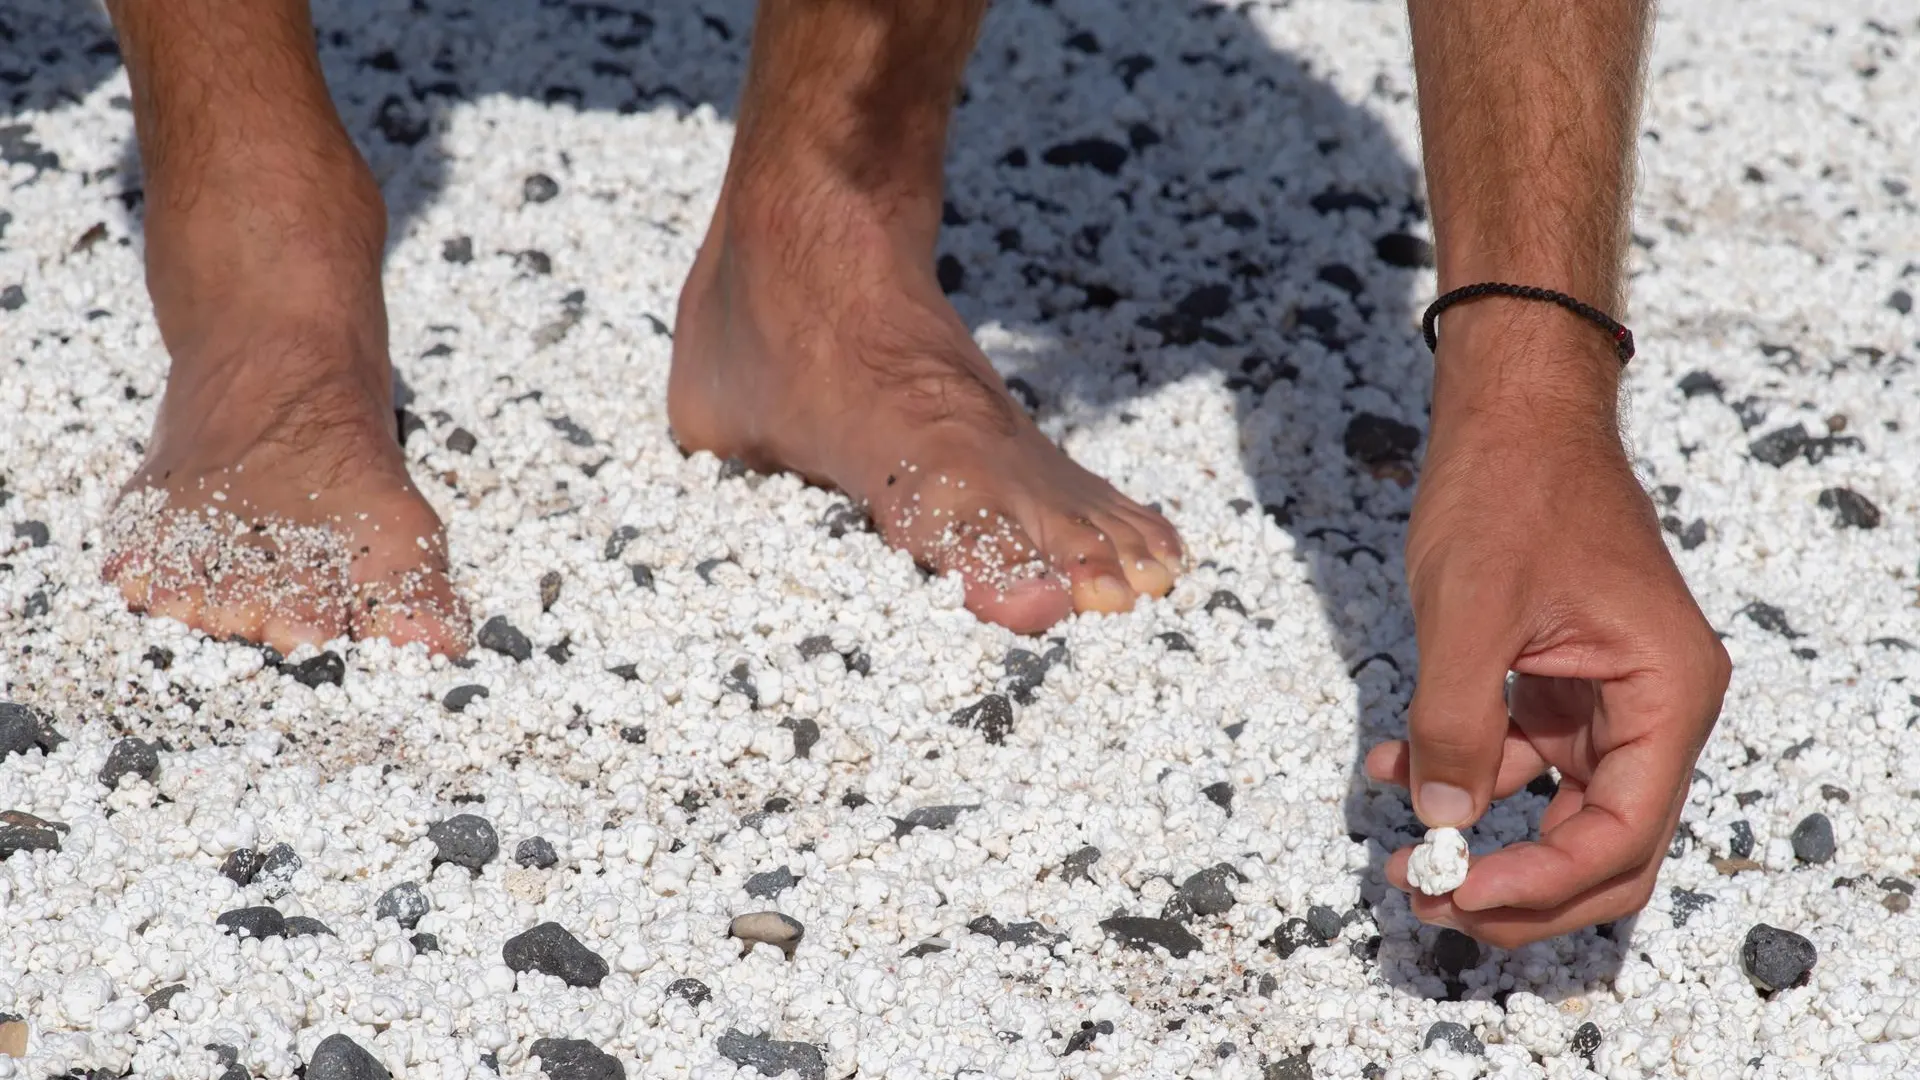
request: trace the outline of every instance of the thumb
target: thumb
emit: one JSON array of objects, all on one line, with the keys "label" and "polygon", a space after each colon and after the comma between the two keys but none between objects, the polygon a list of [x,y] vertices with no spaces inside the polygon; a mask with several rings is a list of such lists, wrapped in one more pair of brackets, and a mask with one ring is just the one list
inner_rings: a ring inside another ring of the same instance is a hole
[{"label": "thumb", "polygon": [[1477,820],[1491,800],[1501,766],[1509,720],[1505,694],[1506,676],[1519,651],[1504,604],[1449,605],[1416,621],[1420,673],[1409,711],[1409,785],[1417,815],[1429,828],[1466,826]]}]

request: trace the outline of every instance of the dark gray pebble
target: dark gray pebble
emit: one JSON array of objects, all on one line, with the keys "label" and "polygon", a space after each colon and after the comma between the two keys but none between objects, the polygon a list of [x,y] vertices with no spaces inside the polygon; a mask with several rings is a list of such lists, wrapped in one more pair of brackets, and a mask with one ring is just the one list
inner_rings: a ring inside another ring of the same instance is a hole
[{"label": "dark gray pebble", "polygon": [[530,1053],[539,1059],[541,1070],[552,1080],[624,1080],[626,1070],[619,1060],[588,1041],[576,1039],[543,1038],[532,1042]]},{"label": "dark gray pebble", "polygon": [[[1101,1021],[1097,1024],[1092,1021],[1082,1021],[1080,1029],[1072,1034],[1061,1053],[1062,1057],[1089,1049],[1100,1034],[1112,1034],[1114,1027],[1111,1021]],[[1235,1048],[1232,1043],[1223,1043],[1227,1051],[1218,1055],[1221,1057],[1229,1056]]]},{"label": "dark gray pebble", "polygon": [[610,534],[603,551],[604,558],[609,561],[617,560],[624,552],[629,544],[640,535],[640,529],[631,525],[623,525],[618,527]]},{"label": "dark gray pebble", "polygon": [[437,935],[430,933],[422,932],[410,935],[409,942],[417,953],[436,953],[441,951]]},{"label": "dark gray pebble", "polygon": [[463,455],[471,455],[477,446],[477,437],[471,432],[463,427],[457,427],[446,437],[445,444],[448,450]]},{"label": "dark gray pebble", "polygon": [[1162,643],[1168,652],[1194,652],[1193,648],[1186,636],[1176,631],[1168,631],[1153,636],[1152,640]]},{"label": "dark gray pebble", "polygon": [[759,899],[771,899],[797,884],[798,879],[786,864],[774,870],[757,873],[748,877],[744,884],[744,889],[749,896]]},{"label": "dark gray pebble", "polygon": [[871,522],[866,512],[850,503],[840,502],[830,507],[821,520],[821,524],[826,530],[830,538],[838,539],[847,535],[871,531]]},{"label": "dark gray pebble", "polygon": [[1875,529],[1881,524],[1882,513],[1874,503],[1859,493],[1844,487],[1830,487],[1821,491],[1817,498],[1817,505],[1821,508],[1835,512],[1837,526],[1864,529]]},{"label": "dark gray pebble", "polygon": [[910,958],[920,958],[942,952],[949,951],[951,947],[947,942],[937,938],[928,938],[917,943],[906,951],[905,955]]},{"label": "dark gray pebble", "polygon": [[1222,780],[1208,785],[1200,789],[1200,793],[1206,798],[1231,816],[1234,790],[1230,782]]},{"label": "dark gray pebble", "polygon": [[150,646],[143,656],[143,660],[152,665],[156,671],[169,670],[175,657],[172,651],[160,646]]},{"label": "dark gray pebble", "polygon": [[1676,886],[1670,889],[1671,910],[1670,917],[1675,927],[1684,927],[1693,916],[1717,899],[1709,894],[1695,892]]},{"label": "dark gray pebble", "polygon": [[740,694],[748,699],[750,706],[757,708],[759,701],[757,686],[753,680],[750,665],[744,660],[736,663],[720,681],[722,691]]},{"label": "dark gray pebble", "polygon": [[1061,875],[1063,883],[1071,883],[1075,881],[1090,881],[1090,867],[1100,859],[1102,853],[1096,846],[1086,845],[1067,855],[1062,864]]},{"label": "dark gray pebble", "polygon": [[558,863],[557,853],[552,844],[543,837],[535,836],[521,841],[516,848],[514,859],[520,867],[544,869],[550,868]]},{"label": "dark gray pebble", "polygon": [[559,194],[559,185],[553,178],[543,173],[536,173],[527,177],[523,182],[523,197],[525,202],[536,204],[548,202]]},{"label": "dark gray pebble", "polygon": [[691,1006],[696,1008],[712,998],[712,993],[709,987],[698,979],[687,977],[683,977],[669,984],[666,989],[667,995],[680,998]]},{"label": "dark gray pebble", "polygon": [[1749,446],[1749,453],[1754,459],[1777,468],[1782,467],[1804,453],[1810,441],[1809,434],[1802,424],[1797,423],[1769,433],[1751,442]]},{"label": "dark gray pebble", "polygon": [[1903,315],[1910,314],[1914,306],[1914,300],[1910,292],[1903,289],[1895,289],[1890,293],[1886,302],[1886,306],[1897,313]]},{"label": "dark gray pebble", "polygon": [[27,303],[27,297],[23,287],[19,284],[11,284],[0,290],[0,310],[7,311],[17,311]]},{"label": "dark gray pebble", "polygon": [[731,1029],[717,1038],[716,1045],[721,1055],[741,1067],[750,1067],[764,1076],[776,1077],[790,1070],[805,1080],[825,1080],[827,1065],[821,1049],[811,1043],[772,1040],[763,1035],[750,1035],[737,1029]]},{"label": "dark gray pebble", "polygon": [[694,566],[696,574],[705,583],[711,585],[713,581],[712,574],[719,566],[734,562],[731,556],[726,557],[715,557],[702,560]]},{"label": "dark gray pebble", "polygon": [[620,738],[627,743],[638,745],[646,743],[647,731],[642,725],[622,725],[619,730]]},{"label": "dark gray pebble", "polygon": [[982,915],[968,923],[969,932],[989,937],[998,943],[1015,945],[1016,949],[1035,944],[1043,944],[1049,947],[1065,940],[1067,935],[1047,930],[1042,924],[1032,921],[1023,921],[1006,924],[989,915]]},{"label": "dark gray pebble", "polygon": [[1822,797],[1830,801],[1836,801],[1844,804],[1850,802],[1851,796],[1847,789],[1828,783],[1823,783],[1820,788]]},{"label": "dark gray pebble", "polygon": [[1749,822],[1745,819],[1738,819],[1730,825],[1729,853],[1735,858],[1747,858],[1752,855],[1755,845],[1755,839]]},{"label": "dark gray pebble", "polygon": [[835,654],[837,650],[831,637],[823,634],[810,636],[804,639],[798,644],[797,649],[802,659],[808,661],[824,655]]},{"label": "dark gray pebble", "polygon": [[962,812],[979,809],[979,804],[953,804],[921,807],[911,810],[905,817],[892,819],[895,823],[895,839],[922,828],[940,830],[952,827]]},{"label": "dark gray pebble", "polygon": [[290,892],[292,877],[301,869],[303,862],[291,846],[285,843],[276,843],[262,853],[260,863],[254,879],[255,883],[267,883],[266,893],[271,900]]},{"label": "dark gray pebble", "polygon": [[1412,460],[1421,442],[1420,429],[1397,420],[1362,411],[1350,420],[1343,435],[1343,446],[1348,456],[1361,465],[1371,466]]},{"label": "dark gray pebble", "polygon": [[1115,175],[1131,156],[1128,148],[1111,140],[1097,136],[1063,142],[1047,148],[1040,156],[1046,164],[1057,167],[1087,166],[1109,176]]},{"label": "dark gray pebble", "polygon": [[1797,639],[1803,635],[1793,629],[1787,616],[1782,609],[1770,604],[1755,600],[1736,613],[1744,615],[1756,625],[1763,629],[1789,639]]},{"label": "dark gray pebble", "polygon": [[98,776],[99,780],[110,790],[114,789],[121,778],[128,775],[136,775],[150,782],[155,778],[159,764],[158,752],[155,745],[136,737],[126,737],[117,741],[112,748]]},{"label": "dark gray pebble", "polygon": [[1600,1029],[1594,1022],[1585,1022],[1576,1030],[1571,1041],[1571,1049],[1587,1061],[1591,1069],[1594,1056],[1600,1045],[1603,1037]]},{"label": "dark gray pebble", "polygon": [[285,918],[285,936],[289,938],[304,936],[337,936],[326,924],[317,919],[305,916],[294,916]]},{"label": "dark gray pebble", "polygon": [[316,688],[322,684],[343,685],[345,666],[343,659],[334,651],[327,650],[285,670],[298,682],[311,688]]},{"label": "dark gray pebble", "polygon": [[1796,858],[1802,862],[1818,864],[1827,862],[1834,857],[1836,845],[1832,824],[1829,818],[1821,813],[1814,813],[1807,816],[1795,827],[1791,835],[1791,842]]},{"label": "dark gray pebble", "polygon": [[50,531],[45,523],[33,520],[14,523],[13,530],[15,538],[27,540],[30,548],[44,548],[50,544]]},{"label": "dark gray pebble", "polygon": [[1330,943],[1340,937],[1346,921],[1338,912],[1325,905],[1311,905],[1306,918],[1307,928],[1314,936],[1324,942]]},{"label": "dark gray pebble", "polygon": [[19,851],[46,851],[57,852],[62,850],[58,832],[52,829],[24,825],[6,824],[0,826],[0,861],[4,861]]},{"label": "dark gray pebble", "polygon": [[146,996],[143,1002],[148,1009],[150,1013],[156,1013],[164,1009],[170,1008],[172,1000],[180,994],[188,989],[187,983],[176,983],[161,988]]},{"label": "dark gray pebble", "polygon": [[1140,916],[1114,916],[1101,921],[1100,927],[1124,947],[1138,951],[1149,952],[1156,947],[1164,949],[1175,958],[1183,958],[1202,947],[1201,941],[1183,926],[1176,921]]},{"label": "dark gray pebble", "polygon": [[442,706],[450,712],[461,713],[476,699],[490,697],[490,691],[487,687],[476,684],[465,684],[451,689],[442,699]]},{"label": "dark gray pebble", "polygon": [[1013,729],[1014,719],[1011,702],[1006,696],[998,693],[984,695],[978,702],[953,712],[949,722],[954,726],[970,728],[980,732],[989,745],[1002,745]]},{"label": "dark gray pebble", "polygon": [[1043,683],[1048,672],[1048,664],[1042,657],[1028,650],[1013,647],[1003,658],[1003,677],[1000,685],[1003,692],[1014,701],[1022,705],[1032,704],[1034,694]]},{"label": "dark gray pebble", "polygon": [[816,745],[820,737],[820,730],[816,721],[806,718],[789,717],[780,721],[778,727],[792,731],[795,758],[809,758],[811,749]]},{"label": "dark gray pebble", "polygon": [[1313,1073],[1310,1060],[1306,1051],[1301,1051],[1267,1063],[1261,1074],[1261,1080],[1313,1080]]},{"label": "dark gray pebble", "polygon": [[1177,892],[1193,913],[1205,916],[1222,914],[1231,909],[1236,902],[1231,885],[1242,880],[1242,875],[1231,865],[1224,862],[1197,872],[1180,884]]},{"label": "dark gray pebble", "polygon": [[454,264],[467,264],[471,262],[473,257],[473,243],[471,237],[463,235],[443,241],[442,256],[444,261]]},{"label": "dark gray pebble", "polygon": [[1709,395],[1719,398],[1724,394],[1724,385],[1715,375],[1703,370],[1696,370],[1686,375],[1679,381],[1678,386],[1686,398],[1690,399],[1698,396]]},{"label": "dark gray pebble", "polygon": [[229,853],[223,861],[220,870],[221,874],[241,887],[251,884],[261,865],[261,856],[257,850],[249,848],[238,848]]},{"label": "dark gray pebble", "polygon": [[390,1080],[390,1073],[371,1053],[344,1034],[334,1034],[321,1041],[308,1060],[305,1070],[305,1080]]},{"label": "dark gray pebble", "polygon": [[477,871],[493,859],[499,851],[497,834],[489,821],[476,815],[460,814],[431,825],[427,834],[438,850],[437,860],[467,867]]},{"label": "dark gray pebble", "polygon": [[628,566],[633,581],[636,587],[651,590],[655,589],[655,574],[651,567],[643,563],[635,563]]},{"label": "dark gray pebble", "polygon": [[508,967],[518,972],[541,971],[576,987],[597,987],[609,972],[609,966],[602,957],[587,947],[558,923],[549,921],[540,924],[508,940],[503,947],[503,958]]},{"label": "dark gray pebble", "polygon": [[560,434],[569,444],[589,449],[596,444],[596,439],[589,431],[567,416],[548,419],[549,425]]},{"label": "dark gray pebble", "polygon": [[560,595],[564,577],[557,571],[548,571],[539,579],[538,586],[542,612],[549,612],[557,601]]},{"label": "dark gray pebble", "polygon": [[1451,979],[1458,979],[1463,972],[1477,967],[1481,959],[1481,950],[1479,945],[1472,937],[1452,928],[1443,928],[1434,940],[1432,955],[1436,969]]},{"label": "dark gray pebble", "polygon": [[1426,239],[1402,232],[1394,232],[1381,237],[1375,243],[1376,256],[1389,265],[1410,269],[1432,268],[1435,264],[1434,246]]},{"label": "dark gray pebble", "polygon": [[1811,941],[1799,934],[1762,923],[1751,928],[1743,942],[1740,955],[1742,968],[1752,982],[1763,991],[1770,992],[1801,985],[1805,982],[1817,959],[1817,950]]},{"label": "dark gray pebble", "polygon": [[405,929],[412,930],[431,909],[430,903],[418,884],[411,881],[404,881],[386,890],[376,902],[375,919],[392,919]]},{"label": "dark gray pebble", "polygon": [[1325,946],[1328,942],[1313,931],[1305,919],[1296,917],[1286,920],[1263,944],[1269,945],[1280,959],[1286,959],[1302,948]]},{"label": "dark gray pebble", "polygon": [[510,657],[519,663],[531,659],[532,647],[527,636],[511,624],[506,617],[497,615],[489,619],[483,626],[477,636],[478,644],[492,651]]},{"label": "dark gray pebble", "polygon": [[67,740],[52,727],[52,717],[38,709],[18,703],[0,701],[0,760],[12,754],[24,754],[36,748],[48,754]]},{"label": "dark gray pebble", "polygon": [[620,677],[623,681],[630,682],[638,681],[639,677],[637,665],[630,663],[617,665],[607,668],[607,672]]},{"label": "dark gray pebble", "polygon": [[229,933],[244,937],[262,938],[274,936],[286,936],[286,920],[280,911],[270,906],[255,906],[228,911],[217,917],[216,923]]},{"label": "dark gray pebble", "polygon": [[1243,616],[1247,614],[1244,604],[1236,594],[1228,590],[1215,590],[1202,609],[1209,614],[1219,610],[1227,610]]},{"label": "dark gray pebble", "polygon": [[512,254],[515,267],[523,273],[533,276],[546,276],[552,274],[552,260],[549,254],[538,249],[526,249]]},{"label": "dark gray pebble", "polygon": [[1428,1028],[1422,1039],[1422,1049],[1433,1046],[1436,1042],[1443,1043],[1457,1053],[1478,1056],[1486,1054],[1484,1044],[1464,1025],[1449,1021],[1438,1021]]}]

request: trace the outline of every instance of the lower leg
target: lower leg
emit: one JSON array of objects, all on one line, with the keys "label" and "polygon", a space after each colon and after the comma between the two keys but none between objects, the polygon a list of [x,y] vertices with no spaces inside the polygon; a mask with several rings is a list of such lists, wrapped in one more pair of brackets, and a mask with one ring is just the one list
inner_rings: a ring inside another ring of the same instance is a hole
[{"label": "lower leg", "polygon": [[386,320],[379,279],[386,219],[379,190],[332,108],[314,49],[313,30],[304,0],[177,0],[163,4],[118,0],[110,7],[126,58],[145,177],[147,277],[158,325],[173,362],[148,453],[116,518],[117,550],[107,568],[135,608],[178,617],[213,634],[243,636],[284,648],[352,633],[459,647],[438,521],[412,487],[394,436]]},{"label": "lower leg", "polygon": [[1139,593],[1166,592],[1180,551],[1171,526],[1073,463],[1038,431],[1014,401],[940,290],[931,270],[941,211],[941,164],[952,102],[985,5],[981,0],[762,0],[732,160],[707,239],[683,293],[669,403],[677,437],[690,449],[706,449],[800,472],[864,500],[889,542],[967,580],[969,607],[983,617],[1022,629],[1040,629],[1072,610],[1125,610]]}]

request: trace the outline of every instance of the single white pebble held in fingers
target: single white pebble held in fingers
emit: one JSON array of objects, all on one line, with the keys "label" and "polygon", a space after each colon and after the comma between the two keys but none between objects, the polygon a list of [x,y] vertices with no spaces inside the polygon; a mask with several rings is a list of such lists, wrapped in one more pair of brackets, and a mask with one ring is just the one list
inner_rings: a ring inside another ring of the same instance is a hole
[{"label": "single white pebble held in fingers", "polygon": [[1458,829],[1444,827],[1429,830],[1421,844],[1412,852],[1407,865],[1408,883],[1425,895],[1438,896],[1451,892],[1464,882],[1468,874],[1469,856],[1466,841]]}]

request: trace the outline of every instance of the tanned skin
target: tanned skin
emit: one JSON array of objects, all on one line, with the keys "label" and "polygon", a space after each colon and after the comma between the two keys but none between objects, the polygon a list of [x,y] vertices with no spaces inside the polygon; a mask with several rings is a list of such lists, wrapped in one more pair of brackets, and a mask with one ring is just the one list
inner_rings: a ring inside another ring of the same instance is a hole
[{"label": "tanned skin", "polygon": [[[1012,401],[932,276],[948,118],[985,0],[762,0],[732,159],[711,227],[681,296],[668,404],[680,444],[794,471],[866,502],[888,542],[965,581],[969,609],[1018,630],[1038,630],[1074,611],[1117,611],[1170,588],[1183,556],[1171,525],[1069,460]],[[1486,298],[1442,319],[1429,446],[1406,552],[1423,665],[1407,741],[1376,748],[1368,772],[1410,787],[1428,824],[1464,824],[1551,764],[1564,775],[1540,840],[1483,858],[1451,897],[1413,899],[1416,914],[1506,946],[1618,917],[1645,904],[1694,762],[1727,686],[1728,661],[1671,562],[1617,432],[1618,365],[1605,334],[1551,306]],[[173,365],[147,456],[128,489],[160,491],[169,507],[337,530],[352,561],[341,574],[307,581],[293,560],[274,561],[265,581],[158,579],[129,551],[106,563],[133,607],[285,649],[351,634],[464,652],[469,628],[450,586],[441,524],[413,486],[394,434],[380,261],[387,226],[380,194],[328,100],[305,0],[113,0],[146,170],[148,283]],[[1636,0],[1415,0],[1411,7],[1442,288],[1491,279],[1557,288],[1619,314],[1631,151],[1649,12]],[[304,603],[250,601],[261,590]],[[1404,887],[1404,852],[1388,871]],[[1510,718],[1501,688],[1514,670]]]},{"label": "tanned skin", "polygon": [[[1541,837],[1475,860],[1465,883],[1446,897],[1411,894],[1415,915],[1506,948],[1622,917],[1645,906],[1679,817],[1692,767],[1719,713],[1731,664],[1668,554],[1650,501],[1634,477],[1618,426],[1620,364],[1608,334],[1570,313],[1545,303],[1488,297],[1454,308],[1441,317],[1430,438],[1405,551],[1421,664],[1406,740],[1375,747],[1365,766],[1374,778],[1408,786],[1428,826],[1464,825],[1553,765],[1562,781],[1541,822]],[[1565,4],[1523,0],[1411,0],[1410,9],[1440,290],[1497,280],[1553,288],[1622,315],[1633,153],[1651,10],[1642,0]],[[1389,878],[1407,889],[1405,850],[1390,860]]]}]

